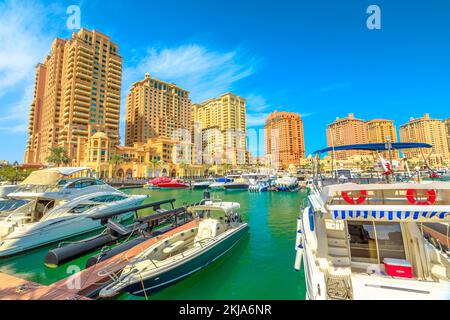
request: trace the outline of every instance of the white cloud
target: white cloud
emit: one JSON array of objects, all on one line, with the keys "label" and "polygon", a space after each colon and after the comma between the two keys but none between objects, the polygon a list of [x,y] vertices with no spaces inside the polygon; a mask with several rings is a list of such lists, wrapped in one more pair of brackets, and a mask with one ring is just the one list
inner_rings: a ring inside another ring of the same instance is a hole
[{"label": "white cloud", "polygon": [[132,83],[143,78],[144,74],[148,72],[153,76],[165,81],[173,82],[183,88],[189,90],[191,99],[195,102],[200,102],[224,93],[233,89],[233,85],[240,80],[249,76],[255,72],[258,65],[258,60],[245,54],[245,53],[238,49],[226,52],[215,51],[197,44],[188,44],[173,48],[154,48],[148,49],[144,57],[142,57],[136,66],[125,68],[124,73],[124,77],[125,93],[128,90]]},{"label": "white cloud", "polygon": [[262,126],[265,124],[265,120],[269,115],[269,113],[247,113],[246,117],[246,121],[247,127],[253,127]]},{"label": "white cloud", "polygon": [[155,47],[147,49],[143,56],[139,55],[124,61],[121,104],[121,131],[123,135],[125,125],[126,97],[133,83],[143,79],[145,73],[164,81],[176,83],[180,87],[189,91],[191,100],[196,104],[229,91],[233,90],[235,83],[253,74],[259,68],[259,60],[238,49],[224,52],[212,50],[198,44],[186,44],[172,48],[165,48]]},{"label": "white cloud", "polygon": [[263,96],[259,94],[250,94],[246,95],[246,102],[247,110],[257,112],[263,111],[271,108],[271,107]]},{"label": "white cloud", "polygon": [[12,0],[0,3],[0,120],[0,130],[12,133],[26,132],[29,107],[33,93],[35,69],[36,64],[43,60],[49,49],[54,36],[51,31],[51,23],[46,10],[40,3],[33,1],[16,1]]}]

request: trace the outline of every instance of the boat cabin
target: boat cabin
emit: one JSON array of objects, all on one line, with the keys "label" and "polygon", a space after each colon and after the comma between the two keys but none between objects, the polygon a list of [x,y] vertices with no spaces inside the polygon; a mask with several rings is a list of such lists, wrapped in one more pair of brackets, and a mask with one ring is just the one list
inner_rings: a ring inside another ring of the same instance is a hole
[{"label": "boat cabin", "polygon": [[[324,187],[321,191],[315,190],[317,197],[309,196],[310,205],[307,219],[303,219],[303,228],[305,232],[306,242],[314,254],[318,271],[323,273],[328,298],[357,298],[368,299],[372,293],[379,298],[394,298],[401,293],[412,298],[429,298],[431,294],[435,297],[450,296],[450,261],[448,256],[438,251],[425,239],[421,230],[421,223],[450,223],[450,184],[445,182],[431,182],[419,184],[402,183],[361,185],[350,183]],[[416,281],[413,290],[411,281]]]}]

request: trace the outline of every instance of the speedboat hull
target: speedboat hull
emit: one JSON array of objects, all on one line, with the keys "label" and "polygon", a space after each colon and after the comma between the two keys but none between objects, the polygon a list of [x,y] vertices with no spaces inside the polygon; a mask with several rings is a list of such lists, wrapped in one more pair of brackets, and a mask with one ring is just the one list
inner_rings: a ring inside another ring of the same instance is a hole
[{"label": "speedboat hull", "polygon": [[214,182],[216,183],[212,183],[209,187],[209,189],[214,190],[224,190],[224,187],[225,183],[223,182]]},{"label": "speedboat hull", "polygon": [[161,189],[180,189],[189,188],[189,186],[188,184],[180,183],[162,183],[157,186]]},{"label": "speedboat hull", "polygon": [[248,190],[249,186],[249,184],[236,184],[233,183],[229,184],[225,184],[224,187],[225,189],[230,191],[233,190]]},{"label": "speedboat hull", "polygon": [[213,183],[210,181],[203,181],[205,182],[200,182],[194,183],[192,187],[194,188],[192,189],[195,189],[200,190],[209,188],[209,186]]},{"label": "speedboat hull", "polygon": [[[104,228],[100,221],[91,219],[88,215],[76,215],[73,217],[66,217],[62,219],[57,219],[20,226],[12,233],[0,241],[0,259],[9,257],[15,255],[40,247],[91,232]],[[125,205],[117,207],[117,209],[132,207],[142,202],[145,196],[134,196],[134,199],[129,199]],[[134,212],[128,212],[117,217],[117,222],[123,222],[132,217]],[[6,221],[0,221],[0,228],[8,227]]]},{"label": "speedboat hull", "polygon": [[[212,244],[206,249],[201,251],[196,255],[187,260],[172,266],[170,269],[156,273],[149,278],[143,280],[143,282],[137,282],[127,286],[124,290],[135,295],[141,296],[145,294],[145,292],[154,291],[162,288],[174,282],[182,279],[197,271],[202,269],[222,256],[236,245],[239,240],[248,232],[249,228],[248,224],[244,224],[231,233],[224,238]],[[145,288],[144,291],[143,284]]]}]

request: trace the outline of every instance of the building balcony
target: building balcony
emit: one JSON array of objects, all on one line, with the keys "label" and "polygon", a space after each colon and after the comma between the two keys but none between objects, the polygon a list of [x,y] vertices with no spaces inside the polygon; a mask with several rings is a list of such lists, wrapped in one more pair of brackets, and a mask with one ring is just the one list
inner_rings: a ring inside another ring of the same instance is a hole
[{"label": "building balcony", "polygon": [[81,95],[76,93],[74,97],[74,99],[78,102],[80,102],[80,105],[83,101],[85,103],[83,104],[89,105],[90,101],[90,96],[85,95]]}]

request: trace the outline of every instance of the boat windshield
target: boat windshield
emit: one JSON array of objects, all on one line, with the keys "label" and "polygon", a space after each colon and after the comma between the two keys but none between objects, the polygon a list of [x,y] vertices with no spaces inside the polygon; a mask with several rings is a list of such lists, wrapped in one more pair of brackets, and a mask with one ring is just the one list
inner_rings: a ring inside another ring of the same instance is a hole
[{"label": "boat windshield", "polygon": [[98,195],[88,199],[81,203],[73,204],[73,201],[49,211],[47,213],[41,220],[47,220],[56,218],[61,216],[73,214],[81,214],[93,208],[103,204],[112,202],[121,201],[127,199],[127,196],[118,194],[108,194],[104,195]]},{"label": "boat windshield", "polygon": [[193,215],[201,219],[210,218],[216,219],[221,220],[219,219],[224,219],[226,215],[224,211],[220,209],[208,208],[204,208],[206,209],[197,209],[193,210]]},{"label": "boat windshield", "polygon": [[26,204],[29,201],[25,200],[10,199],[0,200],[0,212],[11,212]]}]

